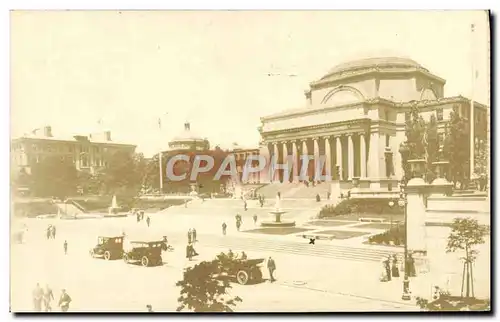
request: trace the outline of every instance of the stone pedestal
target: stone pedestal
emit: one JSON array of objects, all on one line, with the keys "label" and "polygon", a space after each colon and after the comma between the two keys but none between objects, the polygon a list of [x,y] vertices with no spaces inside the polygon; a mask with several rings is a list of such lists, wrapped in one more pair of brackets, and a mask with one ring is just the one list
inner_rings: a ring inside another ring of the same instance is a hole
[{"label": "stone pedestal", "polygon": [[451,195],[452,191],[453,185],[452,183],[448,182],[444,175],[447,167],[449,163],[448,161],[441,161],[432,163],[436,167],[437,177],[431,184],[430,194],[433,196],[447,196]]},{"label": "stone pedestal", "polygon": [[427,249],[426,244],[426,229],[425,225],[426,217],[425,199],[429,188],[423,179],[418,177],[410,180],[406,186],[407,200],[406,218],[407,225],[406,229],[407,233],[407,246],[409,251],[414,252],[421,252],[426,253]]}]

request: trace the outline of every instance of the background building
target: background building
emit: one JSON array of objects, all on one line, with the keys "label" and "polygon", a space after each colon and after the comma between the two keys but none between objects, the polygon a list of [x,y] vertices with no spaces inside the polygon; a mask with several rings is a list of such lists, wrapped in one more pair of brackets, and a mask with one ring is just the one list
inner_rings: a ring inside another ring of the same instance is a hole
[{"label": "background building", "polygon": [[[268,158],[276,155],[281,164],[284,156],[292,155],[300,166],[299,156],[305,154],[317,156],[322,155],[326,156],[325,172],[342,181],[348,181],[357,176],[368,183],[369,187],[375,189],[385,188],[402,178],[401,156],[398,151],[400,144],[405,141],[405,122],[410,116],[410,108],[416,104],[425,120],[435,115],[438,122],[440,141],[444,139],[445,125],[454,107],[458,108],[462,116],[469,118],[471,114],[471,101],[463,96],[445,97],[444,92],[445,80],[433,74],[418,63],[410,59],[397,57],[384,57],[352,61],[337,65],[320,79],[310,83],[310,89],[305,92],[306,107],[262,117],[260,131],[262,138],[260,153]],[[474,102],[474,123],[475,141],[479,144],[487,139],[487,106]],[[261,173],[261,182],[283,181],[283,172],[276,172],[274,178],[266,177],[267,173]],[[308,175],[312,178],[314,174],[314,162],[310,162]],[[464,141],[464,148],[469,149],[470,144]],[[296,167],[292,172],[295,177],[298,173]],[[340,176],[336,175],[337,166]]]},{"label": "background building", "polygon": [[107,157],[118,151],[125,151],[131,154],[135,152],[136,145],[115,142],[112,140],[110,131],[105,131],[101,133],[96,133],[88,135],[76,135],[72,137],[67,137],[53,136],[51,126],[47,126],[42,129],[38,129],[27,135],[17,138],[11,140],[11,164],[19,169],[25,169],[26,173],[31,173],[31,167],[48,156],[57,155],[74,163],[77,170],[93,173],[99,168],[107,166]]}]

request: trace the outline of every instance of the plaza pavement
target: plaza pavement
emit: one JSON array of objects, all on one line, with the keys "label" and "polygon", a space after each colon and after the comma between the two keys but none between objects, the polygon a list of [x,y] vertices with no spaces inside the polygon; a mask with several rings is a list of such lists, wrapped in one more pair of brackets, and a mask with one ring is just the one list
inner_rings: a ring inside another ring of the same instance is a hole
[{"label": "plaza pavement", "polygon": [[[414,299],[409,303],[401,300],[401,278],[384,284],[378,281],[382,265],[376,260],[380,248],[369,245],[347,246],[336,241],[309,245],[308,241],[293,237],[273,236],[234,231],[234,218],[204,217],[194,215],[150,214],[153,224],[148,228],[145,222],[137,223],[134,217],[77,220],[25,219],[29,229],[25,245],[13,245],[11,259],[12,307],[14,311],[31,309],[31,291],[37,282],[51,284],[58,296],[60,288],[67,288],[74,300],[71,311],[142,311],[146,304],[152,304],[155,310],[174,310],[179,290],[174,286],[176,281],[182,278],[182,268],[204,259],[213,259],[217,253],[231,249],[237,254],[243,250],[251,257],[273,257],[277,264],[277,282],[244,286],[234,285],[232,293],[242,297],[244,302],[238,305],[237,311],[355,311],[416,310]],[[175,252],[167,252],[164,257],[165,266],[146,268],[125,264],[121,260],[109,262],[88,257],[88,251],[96,242],[98,234],[119,234],[123,231],[132,239],[157,239],[166,234],[175,248]],[[445,235],[444,231],[432,236],[435,240],[429,251],[432,272],[411,279],[412,294],[431,298],[433,285],[446,286],[455,292],[460,290],[461,265],[456,254],[444,254],[443,239]],[[476,296],[489,296],[489,243],[481,247],[482,251],[475,268]],[[197,250],[201,255],[196,261],[190,262],[184,259],[188,228],[196,228],[198,232]],[[57,226],[57,240],[44,240],[44,230],[50,222]],[[228,220],[228,236],[221,236],[221,220]],[[69,244],[69,255],[64,256],[62,246],[65,238]],[[263,267],[264,277],[267,278],[267,270]]]}]

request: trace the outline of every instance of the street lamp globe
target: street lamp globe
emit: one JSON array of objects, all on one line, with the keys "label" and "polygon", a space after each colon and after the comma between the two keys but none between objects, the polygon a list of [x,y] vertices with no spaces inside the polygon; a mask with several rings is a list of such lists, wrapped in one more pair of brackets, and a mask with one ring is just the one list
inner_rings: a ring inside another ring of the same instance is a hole
[{"label": "street lamp globe", "polygon": [[390,202],[388,203],[390,207],[393,207],[394,205],[394,201],[390,200],[392,201],[388,201]]},{"label": "street lamp globe", "polygon": [[398,199],[398,204],[400,207],[404,207],[405,203],[406,202],[402,199],[400,199],[399,201]]}]

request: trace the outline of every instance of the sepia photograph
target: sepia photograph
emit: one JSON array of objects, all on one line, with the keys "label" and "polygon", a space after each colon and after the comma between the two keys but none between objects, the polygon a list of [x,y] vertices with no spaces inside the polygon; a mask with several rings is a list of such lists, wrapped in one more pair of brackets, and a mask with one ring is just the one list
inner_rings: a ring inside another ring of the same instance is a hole
[{"label": "sepia photograph", "polygon": [[15,313],[132,313],[233,312],[237,313],[386,312],[490,312],[492,252],[490,181],[491,14],[488,10],[371,11],[117,10],[13,10],[9,11],[10,181],[10,312]]}]

